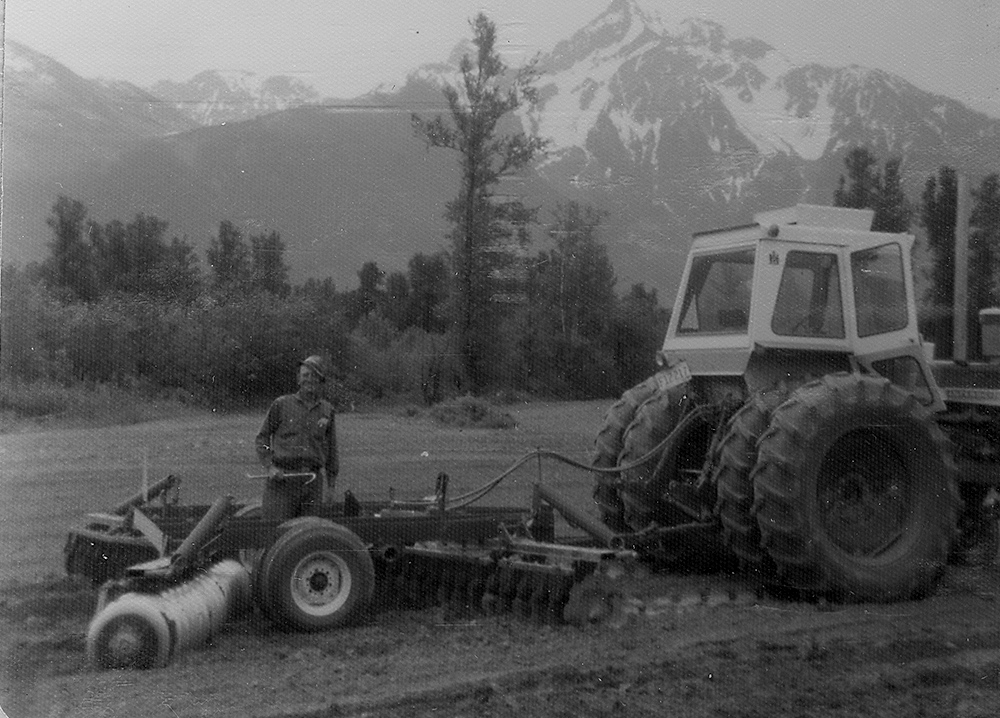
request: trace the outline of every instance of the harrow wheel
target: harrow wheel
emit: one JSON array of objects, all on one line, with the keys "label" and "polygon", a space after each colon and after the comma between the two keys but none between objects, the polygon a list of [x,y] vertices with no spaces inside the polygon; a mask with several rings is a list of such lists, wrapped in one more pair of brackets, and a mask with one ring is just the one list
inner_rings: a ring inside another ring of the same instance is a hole
[{"label": "harrow wheel", "polygon": [[366,546],[355,534],[344,527],[325,520],[309,517],[286,530],[268,550],[259,564],[258,595],[265,613],[283,627],[303,631],[318,631],[344,625],[355,619],[368,604],[372,596],[375,578],[373,562]]}]

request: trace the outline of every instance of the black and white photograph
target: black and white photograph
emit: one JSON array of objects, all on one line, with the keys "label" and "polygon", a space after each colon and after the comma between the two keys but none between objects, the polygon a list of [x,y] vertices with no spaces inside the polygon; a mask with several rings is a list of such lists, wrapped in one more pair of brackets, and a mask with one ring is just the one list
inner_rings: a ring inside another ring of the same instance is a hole
[{"label": "black and white photograph", "polygon": [[1000,715],[1000,3],[990,0],[909,1],[695,0],[142,1],[10,0],[0,6],[0,718],[387,717],[984,718]]}]

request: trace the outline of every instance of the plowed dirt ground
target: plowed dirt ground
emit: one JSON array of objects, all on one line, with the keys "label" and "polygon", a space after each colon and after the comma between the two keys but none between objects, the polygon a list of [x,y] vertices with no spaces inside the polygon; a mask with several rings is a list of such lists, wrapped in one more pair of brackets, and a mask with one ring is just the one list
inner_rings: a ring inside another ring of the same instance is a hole
[{"label": "plowed dirt ground", "polygon": [[[800,602],[755,593],[741,577],[724,574],[658,574],[624,583],[610,613],[588,627],[539,625],[515,616],[455,616],[440,610],[379,612],[352,628],[317,634],[289,634],[277,630],[255,612],[232,621],[207,645],[181,654],[166,668],[149,671],[99,671],[84,661],[85,632],[94,608],[95,590],[60,575],[61,541],[82,512],[105,509],[133,491],[144,468],[153,479],[169,471],[184,476],[188,501],[207,501],[221,492],[252,496],[259,488],[242,476],[255,469],[250,448],[258,416],[193,418],[129,427],[21,432],[5,436],[0,453],[0,541],[0,705],[11,718],[34,716],[744,716],[1000,716],[1000,567],[950,567],[935,594],[920,602],[848,605]],[[403,496],[427,494],[438,470],[449,471],[456,489],[475,487],[498,474],[526,451],[541,445],[584,460],[605,407],[603,403],[537,404],[511,408],[518,430],[462,430],[390,413],[347,415],[338,419],[344,454],[342,485],[365,498],[382,498],[390,486]],[[590,479],[570,469],[553,467],[542,479],[587,505]],[[526,505],[531,472],[505,483],[489,500],[506,505]]]}]

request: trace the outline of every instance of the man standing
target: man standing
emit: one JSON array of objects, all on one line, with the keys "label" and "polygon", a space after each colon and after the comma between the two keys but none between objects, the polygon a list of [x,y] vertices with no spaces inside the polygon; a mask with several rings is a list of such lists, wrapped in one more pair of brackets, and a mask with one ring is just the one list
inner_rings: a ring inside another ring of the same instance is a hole
[{"label": "man standing", "polygon": [[[339,469],[334,410],[332,404],[322,397],[327,372],[321,357],[315,355],[305,358],[298,367],[298,393],[281,396],[272,403],[255,440],[257,456],[269,472],[262,500],[262,518],[285,520],[301,514],[304,504],[323,502],[325,491],[331,497]],[[301,478],[285,477],[285,473],[314,473],[316,478],[312,482]]]}]

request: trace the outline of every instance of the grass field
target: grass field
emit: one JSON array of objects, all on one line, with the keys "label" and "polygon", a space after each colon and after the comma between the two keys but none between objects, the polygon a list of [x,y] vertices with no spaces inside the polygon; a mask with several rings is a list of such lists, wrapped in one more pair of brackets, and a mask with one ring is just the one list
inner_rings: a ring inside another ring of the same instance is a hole
[{"label": "grass field", "polygon": [[[91,428],[28,429],[0,436],[0,582],[32,581],[62,573],[62,550],[68,528],[82,524],[86,512],[105,511],[140,489],[144,473],[150,483],[170,473],[182,477],[181,501],[207,504],[223,493],[242,500],[259,494],[262,482],[245,477],[260,471],[253,452],[253,440],[262,416],[257,414],[216,415],[207,412],[149,422]],[[350,488],[361,500],[383,500],[394,490],[396,498],[416,498],[432,493],[437,473],[444,471],[450,476],[450,491],[455,495],[477,487],[506,470],[516,459],[537,448],[551,449],[586,463],[608,402],[532,402],[503,406],[516,420],[516,429],[463,428],[443,425],[423,414],[408,417],[404,411],[347,413],[337,416],[342,466],[336,494]],[[542,464],[542,478],[581,506],[591,506],[592,479],[587,473],[549,460]],[[531,483],[539,477],[537,463],[530,462],[483,499],[483,504],[529,506]]]}]

